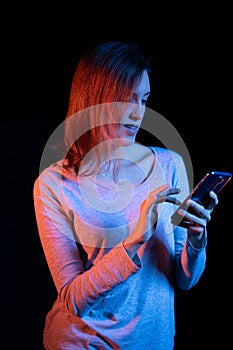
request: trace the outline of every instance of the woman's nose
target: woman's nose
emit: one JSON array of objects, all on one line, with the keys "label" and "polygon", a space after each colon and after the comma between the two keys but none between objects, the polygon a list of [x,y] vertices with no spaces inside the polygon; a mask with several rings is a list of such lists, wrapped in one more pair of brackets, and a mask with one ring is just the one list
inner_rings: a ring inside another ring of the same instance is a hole
[{"label": "woman's nose", "polygon": [[130,114],[130,118],[135,121],[142,120],[145,110],[145,106],[138,104],[134,103],[133,105],[132,103],[132,109]]}]

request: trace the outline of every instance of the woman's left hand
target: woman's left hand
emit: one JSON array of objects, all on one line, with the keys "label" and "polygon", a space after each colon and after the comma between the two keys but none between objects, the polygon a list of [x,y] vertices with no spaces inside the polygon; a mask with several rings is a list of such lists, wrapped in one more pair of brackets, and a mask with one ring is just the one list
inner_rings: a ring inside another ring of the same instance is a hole
[{"label": "woman's left hand", "polygon": [[[207,224],[211,219],[211,214],[213,210],[218,203],[218,198],[214,191],[210,191],[209,195],[211,199],[208,208],[206,208],[195,201],[190,199],[188,200],[186,204],[188,205],[188,210],[186,211],[182,209],[179,209],[179,213],[183,218],[179,226],[180,226],[184,227],[188,229],[188,233],[193,236],[193,234],[196,236],[200,239],[205,231]],[[191,209],[192,212],[188,211]]]}]

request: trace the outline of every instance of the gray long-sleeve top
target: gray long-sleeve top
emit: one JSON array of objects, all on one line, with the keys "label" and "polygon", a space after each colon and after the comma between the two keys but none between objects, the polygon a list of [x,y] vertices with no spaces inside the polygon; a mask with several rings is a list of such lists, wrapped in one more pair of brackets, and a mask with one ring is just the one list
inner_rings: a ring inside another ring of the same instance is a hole
[{"label": "gray long-sleeve top", "polygon": [[140,205],[150,191],[165,183],[172,187],[179,187],[181,191],[177,198],[183,200],[189,192],[187,173],[181,156],[165,149],[152,147],[156,160],[153,170],[145,182],[133,188],[126,183],[114,191],[94,183],[90,177],[78,177],[71,171],[63,169],[63,160],[56,162],[41,172],[34,185],[34,198],[36,218],[40,237],[45,256],[58,294],[53,306],[47,315],[44,331],[44,345],[50,350],[93,349],[125,349],[134,350],[148,349],[173,350],[175,330],[174,309],[174,285],[186,290],[196,284],[204,270],[206,258],[206,238],[202,248],[197,249],[189,242],[186,229],[171,224],[170,218],[175,209],[175,205],[166,202],[158,205],[158,219],[152,237],[139,249],[136,260],[132,261],[122,245],[122,241],[136,225],[139,213]]}]

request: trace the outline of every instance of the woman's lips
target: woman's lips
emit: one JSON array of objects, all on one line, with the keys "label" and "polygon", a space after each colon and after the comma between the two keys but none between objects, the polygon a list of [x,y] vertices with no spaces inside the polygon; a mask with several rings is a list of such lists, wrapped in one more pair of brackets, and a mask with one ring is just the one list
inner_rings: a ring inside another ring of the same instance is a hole
[{"label": "woman's lips", "polygon": [[138,127],[136,125],[130,124],[124,124],[123,126],[128,129],[137,129]]},{"label": "woman's lips", "polygon": [[129,136],[130,135],[135,135],[135,132],[136,134],[139,128],[137,125],[129,124],[122,124],[122,126]]}]

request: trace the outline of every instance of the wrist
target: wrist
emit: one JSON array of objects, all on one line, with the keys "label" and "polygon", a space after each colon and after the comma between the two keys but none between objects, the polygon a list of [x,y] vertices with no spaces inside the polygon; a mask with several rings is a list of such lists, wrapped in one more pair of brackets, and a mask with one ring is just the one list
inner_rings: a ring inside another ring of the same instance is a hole
[{"label": "wrist", "polygon": [[198,249],[204,247],[206,244],[206,238],[207,232],[206,234],[206,229],[205,227],[203,232],[198,234],[190,231],[188,233],[188,238],[193,247]]},{"label": "wrist", "polygon": [[122,241],[122,245],[130,257],[130,258],[134,259],[133,258],[137,252],[140,247],[141,247],[143,243],[144,242],[134,241],[127,242],[127,239]]}]

